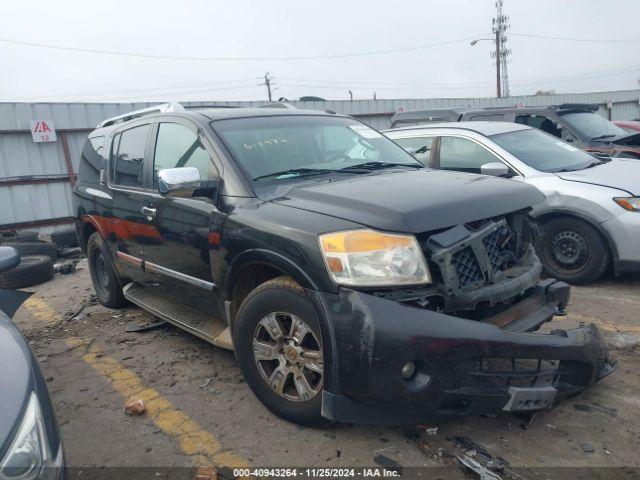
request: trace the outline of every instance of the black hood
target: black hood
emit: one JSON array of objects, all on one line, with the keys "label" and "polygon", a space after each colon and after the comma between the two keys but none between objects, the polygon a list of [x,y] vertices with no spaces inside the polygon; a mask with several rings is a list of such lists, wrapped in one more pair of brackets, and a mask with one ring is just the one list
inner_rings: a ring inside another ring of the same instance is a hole
[{"label": "black hood", "polygon": [[347,179],[294,188],[283,196],[272,201],[283,205],[315,212],[347,220],[381,230],[412,233],[425,232],[504,214],[532,206],[544,200],[544,195],[533,187],[513,180],[470,174],[422,169],[417,171],[390,171],[378,174],[351,177]]}]

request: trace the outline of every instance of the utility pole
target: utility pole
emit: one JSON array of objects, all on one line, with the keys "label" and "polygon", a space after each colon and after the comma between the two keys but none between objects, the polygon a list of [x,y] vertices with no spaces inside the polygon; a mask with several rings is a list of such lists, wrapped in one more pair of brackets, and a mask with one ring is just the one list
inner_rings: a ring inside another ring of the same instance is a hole
[{"label": "utility pole", "polygon": [[496,81],[497,97],[500,98],[502,97],[501,86],[501,70],[500,39],[500,31],[494,28],[495,30],[495,44],[496,52],[495,50],[496,66]]},{"label": "utility pole", "polygon": [[497,9],[495,18],[493,18],[493,31],[495,35],[495,52],[492,52],[492,56],[495,56],[496,68],[497,95],[499,98],[503,96],[507,97],[510,95],[509,88],[508,74],[507,65],[508,57],[511,53],[510,49],[506,47],[507,40],[506,31],[510,26],[508,23],[509,17],[503,13],[503,0],[497,0],[495,4]]},{"label": "utility pole", "polygon": [[264,76],[264,81],[263,85],[265,85],[267,90],[268,100],[270,103],[272,100],[272,91],[271,87],[272,85],[273,79],[274,78],[270,77],[270,72],[267,72]]},{"label": "utility pole", "polygon": [[349,95],[350,97],[350,101],[353,101],[353,92],[350,90],[348,90]]}]

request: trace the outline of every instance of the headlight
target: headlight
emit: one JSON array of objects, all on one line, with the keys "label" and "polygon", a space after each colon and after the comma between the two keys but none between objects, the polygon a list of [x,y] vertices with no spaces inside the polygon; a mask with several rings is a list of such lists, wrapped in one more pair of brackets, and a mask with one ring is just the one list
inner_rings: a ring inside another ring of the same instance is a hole
[{"label": "headlight", "polygon": [[626,210],[631,211],[640,211],[640,197],[621,197],[612,199],[619,205]]},{"label": "headlight", "polygon": [[388,234],[371,230],[354,230],[320,235],[320,245],[328,270],[335,282],[342,285],[359,286],[388,286],[426,284],[431,282],[429,271],[421,251],[414,236],[410,235]]},{"label": "headlight", "polygon": [[49,449],[40,406],[36,394],[32,393],[21,424],[12,443],[0,465],[0,478],[11,480],[29,480],[40,479],[47,476],[46,467],[58,467],[62,465],[56,465],[57,461],[52,459]]}]

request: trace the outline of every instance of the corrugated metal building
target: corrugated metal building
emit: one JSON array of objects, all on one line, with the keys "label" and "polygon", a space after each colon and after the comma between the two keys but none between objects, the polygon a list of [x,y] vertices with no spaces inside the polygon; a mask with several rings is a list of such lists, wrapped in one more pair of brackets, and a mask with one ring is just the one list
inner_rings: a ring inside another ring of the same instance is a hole
[{"label": "corrugated metal building", "polygon": [[[87,103],[0,103],[0,229],[18,228],[33,228],[48,232],[72,221],[71,190],[77,171],[79,154],[87,134],[103,119],[155,104],[149,103],[119,103],[109,104]],[[599,114],[613,120],[640,118],[640,90],[510,97],[502,98],[410,99],[298,102],[292,102],[296,107],[321,110],[329,110],[354,116],[377,129],[389,128],[391,115],[400,107],[406,110],[443,107],[479,108],[517,105],[521,102],[526,105],[549,105],[574,102],[599,104]],[[57,132],[57,142],[33,143],[29,123],[34,120],[52,120]],[[257,106],[265,102],[203,102],[187,102],[187,105],[244,106]]]}]

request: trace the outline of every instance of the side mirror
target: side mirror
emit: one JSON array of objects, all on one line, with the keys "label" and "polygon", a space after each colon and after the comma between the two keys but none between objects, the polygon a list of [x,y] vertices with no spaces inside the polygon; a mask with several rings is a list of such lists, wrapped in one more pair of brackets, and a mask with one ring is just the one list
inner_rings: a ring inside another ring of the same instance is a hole
[{"label": "side mirror", "polygon": [[99,182],[101,185],[105,185],[106,183],[106,171],[105,169],[101,169],[99,172]]},{"label": "side mirror", "polygon": [[160,170],[157,174],[158,191],[161,195],[169,197],[191,197],[195,191],[201,188],[201,182],[200,173],[198,169],[194,167],[185,167],[181,168],[170,168]]},{"label": "side mirror", "polygon": [[21,259],[20,255],[16,249],[12,247],[5,246],[0,248],[0,272],[4,272],[9,270],[19,265]]},{"label": "side mirror", "polygon": [[509,167],[504,164],[500,162],[491,162],[481,166],[481,174],[486,175],[500,177],[508,176],[510,172]]}]

